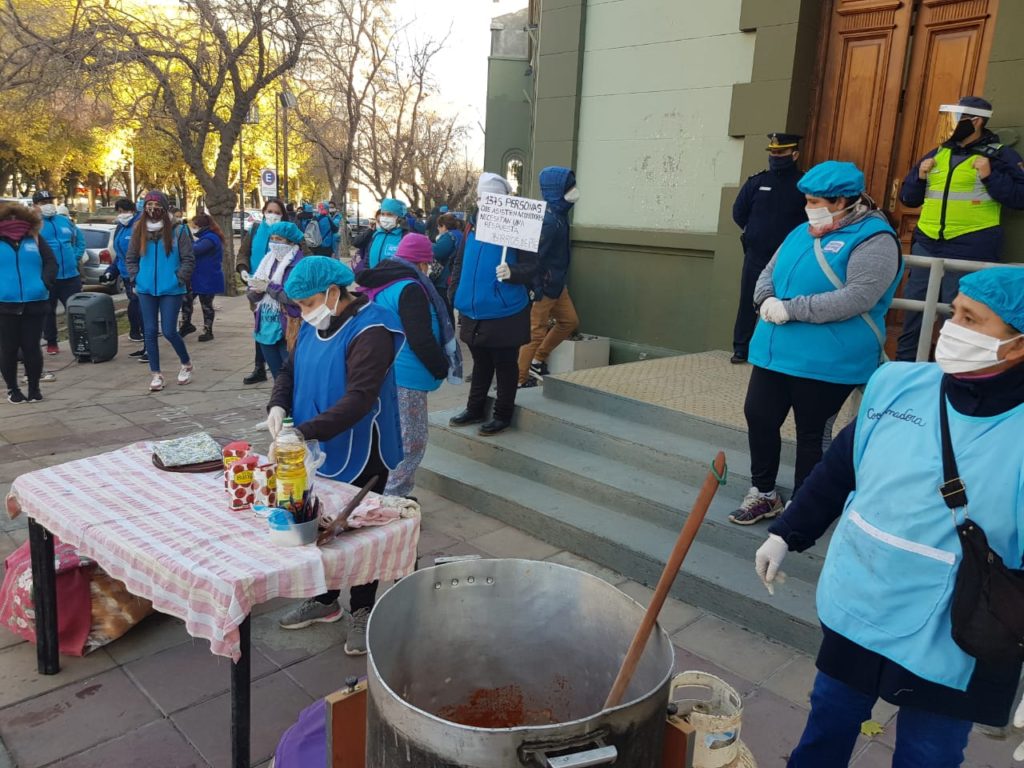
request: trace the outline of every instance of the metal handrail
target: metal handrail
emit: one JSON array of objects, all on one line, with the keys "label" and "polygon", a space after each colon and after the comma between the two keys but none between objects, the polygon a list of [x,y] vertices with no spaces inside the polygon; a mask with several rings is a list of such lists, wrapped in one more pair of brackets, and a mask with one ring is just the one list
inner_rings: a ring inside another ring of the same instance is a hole
[{"label": "metal handrail", "polygon": [[1024,268],[1024,264],[1009,264],[904,254],[903,259],[906,266],[929,269],[929,280],[924,300],[897,298],[891,304],[891,309],[918,311],[922,312],[922,321],[916,356],[917,362],[927,362],[930,355],[931,343],[937,314],[949,317],[953,312],[950,304],[939,302],[941,283],[946,272],[971,273],[994,267],[1009,266]]}]

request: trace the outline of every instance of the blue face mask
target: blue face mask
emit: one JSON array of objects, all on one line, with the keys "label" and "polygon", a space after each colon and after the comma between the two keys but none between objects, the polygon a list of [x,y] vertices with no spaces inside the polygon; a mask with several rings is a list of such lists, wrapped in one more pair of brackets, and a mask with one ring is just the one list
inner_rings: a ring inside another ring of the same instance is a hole
[{"label": "blue face mask", "polygon": [[776,156],[769,155],[768,159],[770,170],[776,171],[790,168],[795,164],[795,160],[792,155]]}]

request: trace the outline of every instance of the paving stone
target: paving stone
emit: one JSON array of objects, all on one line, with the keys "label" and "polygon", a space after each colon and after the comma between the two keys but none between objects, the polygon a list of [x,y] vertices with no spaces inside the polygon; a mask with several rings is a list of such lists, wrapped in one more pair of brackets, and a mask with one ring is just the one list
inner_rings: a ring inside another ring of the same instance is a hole
[{"label": "paving stone", "polygon": [[336,646],[341,648],[347,635],[347,620],[343,619],[333,623],[317,623],[300,630],[286,630],[279,627],[278,619],[299,601],[289,600],[286,605],[273,612],[266,613],[252,619],[252,642],[255,647],[279,668],[287,667]]},{"label": "paving stone", "polygon": [[1007,768],[1021,764],[1013,761],[1012,755],[1017,746],[1024,740],[1024,735],[1019,732],[1015,732],[1005,739],[993,738],[977,732],[972,732],[965,753],[964,768]]},{"label": "paving stone", "polygon": [[0,733],[19,768],[34,768],[77,753],[108,740],[128,733],[159,718],[159,713],[121,670],[111,670],[0,711]]},{"label": "paving stone", "polygon": [[361,677],[366,675],[366,656],[349,656],[345,654],[341,645],[336,645],[316,655],[287,668],[286,673],[313,698],[321,698],[344,687],[346,678],[350,676]]},{"label": "paving stone", "polygon": [[[422,520],[422,528],[426,531],[439,531],[459,540],[468,541],[505,527],[500,521],[473,511],[454,503],[446,501],[447,506],[427,507]],[[416,492],[422,504],[426,503],[423,494],[418,488]]]},{"label": "paving stone", "polygon": [[764,682],[763,687],[793,703],[803,708],[808,709],[810,705],[810,695],[817,672],[813,658],[799,654]]},{"label": "paving stone", "polygon": [[764,689],[759,689],[744,698],[743,720],[740,738],[749,747],[757,761],[758,768],[784,768],[790,752],[798,742],[806,723],[807,711]]},{"label": "paving stone", "polygon": [[850,764],[851,768],[891,768],[893,753],[891,748],[883,744],[875,742],[867,745],[867,747],[856,752]]},{"label": "paving stone", "polygon": [[[706,614],[700,609],[672,598],[667,598],[659,615],[659,623],[670,635],[689,625]],[[646,608],[650,603],[653,596],[653,590],[636,582],[628,580],[618,585],[618,589],[637,601]]]},{"label": "paving stone", "polygon": [[185,629],[184,621],[158,612],[150,615],[120,638],[104,648],[119,665],[123,665],[192,640]]},{"label": "paving stone", "polygon": [[446,547],[439,551],[431,553],[421,554],[418,559],[418,570],[434,566],[436,558],[447,556],[457,556],[476,555],[484,559],[489,559],[494,556],[490,553],[486,552],[466,542],[460,541],[456,541],[451,545]]},{"label": "paving stone", "polygon": [[672,636],[675,643],[717,663],[723,667],[734,671],[745,678],[758,682],[765,680],[795,656],[796,652],[738,625],[707,614]]},{"label": "paving stone", "polygon": [[0,740],[0,768],[16,768],[14,763],[1,739]]},{"label": "paving stone", "polygon": [[626,577],[585,558],[579,556],[571,552],[563,550],[547,558],[548,561],[555,562],[594,575],[615,586],[627,581]]},{"label": "paving stone", "polygon": [[[266,761],[271,757],[281,736],[297,719],[299,713],[314,700],[284,672],[280,671],[252,684],[251,761],[255,764]],[[172,715],[172,720],[208,763],[215,768],[230,768],[230,696],[223,695]]]},{"label": "paving stone", "polygon": [[458,540],[442,532],[434,530],[421,530],[417,548],[419,553],[424,554],[428,554],[440,551],[456,543]]},{"label": "paving stone", "polygon": [[56,675],[40,675],[37,671],[36,645],[28,643],[19,643],[0,651],[0,707],[5,707],[55,690],[87,678],[93,677],[114,667],[115,663],[103,648],[84,657],[60,656],[61,671]]},{"label": "paving stone", "polygon": [[121,737],[92,748],[59,762],[60,768],[106,768],[139,765],[141,756],[149,756],[152,765],[157,765],[161,768],[207,768],[207,763],[176,728],[170,720],[159,719]]},{"label": "paving stone", "polygon": [[558,548],[510,526],[506,526],[470,540],[471,544],[497,557],[506,558],[519,558],[537,560],[542,560],[558,552]]},{"label": "paving stone", "polygon": [[710,661],[678,645],[674,645],[675,653],[675,674],[687,671],[698,671],[710,674],[718,677],[733,687],[740,695],[745,697],[757,688],[757,684],[721,667]]},{"label": "paving stone", "polygon": [[[230,659],[210,653],[208,642],[201,640],[193,640],[156,654],[142,658],[123,667],[137,684],[145,691],[165,714],[169,714],[216,696],[228,690],[230,685]],[[256,680],[276,671],[277,667],[257,649],[253,648],[251,679]]]},{"label": "paving stone", "polygon": [[35,462],[27,458],[23,458],[18,460],[8,461],[0,460],[0,481],[9,483],[21,475],[37,470],[39,467]]}]

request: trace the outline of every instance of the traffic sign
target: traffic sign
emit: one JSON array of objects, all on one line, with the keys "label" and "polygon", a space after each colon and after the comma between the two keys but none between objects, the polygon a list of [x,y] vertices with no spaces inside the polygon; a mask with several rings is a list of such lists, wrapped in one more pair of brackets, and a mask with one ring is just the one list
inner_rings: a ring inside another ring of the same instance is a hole
[{"label": "traffic sign", "polygon": [[276,169],[266,168],[260,171],[261,194],[264,198],[277,196],[277,187],[278,179]]}]

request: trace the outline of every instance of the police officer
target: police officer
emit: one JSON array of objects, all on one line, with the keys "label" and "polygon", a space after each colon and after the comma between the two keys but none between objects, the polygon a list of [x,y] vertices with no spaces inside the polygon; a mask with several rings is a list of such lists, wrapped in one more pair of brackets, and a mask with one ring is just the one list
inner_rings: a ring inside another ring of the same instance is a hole
[{"label": "police officer", "polygon": [[[779,519],[769,527],[770,535],[755,556],[755,569],[771,593],[786,552],[809,549],[838,518],[818,585],[816,601],[823,632],[806,729],[789,759],[788,768],[847,766],[861,729],[878,697],[900,708],[892,766],[950,768],[960,766],[973,722],[1001,727],[1012,710],[1021,669],[1020,662],[971,657],[953,638],[952,595],[964,552],[956,528],[966,510],[958,511],[955,522],[940,491],[944,478],[940,407],[945,408],[957,470],[967,488],[971,518],[986,532],[989,546],[1013,569],[1024,551],[1024,493],[1019,479],[1024,461],[1024,268],[999,267],[965,275],[953,303],[954,315],[942,328],[933,364],[894,363],[882,366],[869,381],[857,420],[842,431]],[[1013,724],[1024,725],[1024,706],[1018,706]],[[1024,744],[1016,749],[1015,760],[1024,759]]]},{"label": "police officer", "polygon": [[805,197],[796,187],[802,175],[796,164],[799,154],[799,135],[772,132],[768,136],[769,168],[748,178],[735,199],[732,215],[735,222],[743,231],[741,237],[744,253],[739,305],[735,322],[732,363],[739,364],[747,361],[749,343],[757,321],[757,314],[753,302],[755,284],[762,271],[786,236],[797,226],[806,223],[804,210],[806,202]]},{"label": "police officer", "polygon": [[[931,257],[986,261],[999,261],[1003,235],[1000,220],[1001,206],[1024,210],[1024,173],[1021,155],[1000,143],[998,136],[985,127],[993,113],[992,104],[978,96],[965,96],[955,105],[942,105],[939,110],[947,118],[943,144],[928,153],[912,167],[903,182],[900,198],[905,207],[923,207],[912,239],[911,254]],[[921,326],[921,312],[906,312],[896,358],[902,361],[915,361]],[[912,268],[903,294],[906,299],[924,300],[930,271],[924,268]],[[960,277],[959,273],[946,273],[942,282],[940,301],[948,304],[956,294]]]}]

